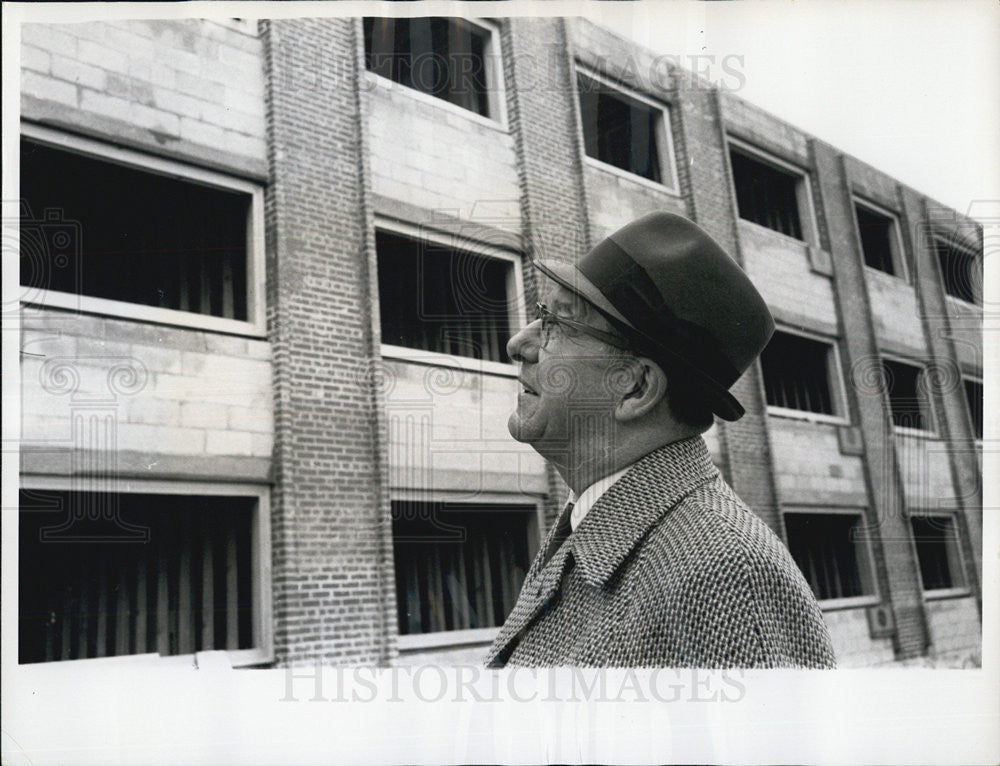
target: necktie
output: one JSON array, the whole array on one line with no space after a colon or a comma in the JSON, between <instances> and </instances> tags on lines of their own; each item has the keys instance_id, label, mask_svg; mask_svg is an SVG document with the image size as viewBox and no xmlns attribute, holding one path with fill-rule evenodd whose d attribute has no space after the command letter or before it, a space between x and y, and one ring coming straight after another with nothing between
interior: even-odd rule
<instances>
[{"instance_id":1,"label":"necktie","mask_svg":"<svg viewBox=\"0 0 1000 766\"><path fill-rule=\"evenodd\" d=\"M568 538L572 531L570 520L574 504L569 500L560 515L555 532L545 553L542 566L544 567L566 539Z\"/></svg>"}]
</instances>

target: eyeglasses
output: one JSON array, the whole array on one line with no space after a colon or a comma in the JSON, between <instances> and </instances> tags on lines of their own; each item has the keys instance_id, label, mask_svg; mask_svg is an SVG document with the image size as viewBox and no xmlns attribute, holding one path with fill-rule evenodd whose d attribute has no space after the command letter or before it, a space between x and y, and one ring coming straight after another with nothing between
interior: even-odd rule
<instances>
[{"instance_id":1,"label":"eyeglasses","mask_svg":"<svg viewBox=\"0 0 1000 766\"><path fill-rule=\"evenodd\" d=\"M628 350L633 347L628 340L618 335L602 331L588 325L554 314L543 303L536 303L535 320L541 320L540 348L546 348L551 339L556 326L561 325L575 331L581 332L617 348Z\"/></svg>"}]
</instances>

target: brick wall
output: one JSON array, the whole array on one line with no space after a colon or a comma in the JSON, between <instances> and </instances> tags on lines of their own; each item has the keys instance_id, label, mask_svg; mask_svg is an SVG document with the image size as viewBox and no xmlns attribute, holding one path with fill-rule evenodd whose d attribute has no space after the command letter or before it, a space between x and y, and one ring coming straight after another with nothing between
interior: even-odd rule
<instances>
[{"instance_id":1,"label":"brick wall","mask_svg":"<svg viewBox=\"0 0 1000 766\"><path fill-rule=\"evenodd\" d=\"M260 39L212 20L173 20L115 21L74 24L29 24L22 26L22 117L65 127L163 154L252 175L265 172L264 94Z\"/></svg>"},{"instance_id":2,"label":"brick wall","mask_svg":"<svg viewBox=\"0 0 1000 766\"><path fill-rule=\"evenodd\" d=\"M517 152L525 240L537 255L571 260L583 254L589 246L587 215L582 189L582 149L579 145L575 106L573 70L565 49L566 39L563 20L513 18L504 23L502 38L509 121Z\"/></svg>"},{"instance_id":3,"label":"brick wall","mask_svg":"<svg viewBox=\"0 0 1000 766\"><path fill-rule=\"evenodd\" d=\"M25 439L66 445L73 401L59 383L42 386L46 360L73 358L84 395L108 387L111 359L138 360L146 375L140 387L121 378L114 405L119 466L130 475L273 482L274 619L278 664L391 662L397 655L389 487L409 485L420 465L392 462L391 415L430 415L430 482L452 490L547 493L550 520L566 488L535 454L506 437L507 380L480 377L418 401L428 391L416 365L379 361L373 211L418 223L444 208L451 224L486 221L481 238L567 261L581 255L596 238L650 208L688 212L747 269L780 320L841 338L851 428L768 417L757 364L733 388L748 414L736 424L717 423L708 438L714 457L738 492L774 529L781 531L780 501L865 506L882 533L874 545L879 593L894 606L901 658L920 653L929 631L937 649L954 653L971 646L977 596L924 609L903 500L925 507L944 499L960 507L969 583L977 584L981 563L980 473L960 387L939 384L933 394L941 438L913 444L886 427L883 393L868 387L863 372L881 348L918 356L923 349L945 370L982 373L981 310L944 295L926 230L955 231L981 249L983 233L962 218L732 95L719 95L657 56L585 21L517 18L500 22L508 125L488 125L395 87L360 88L361 28L357 20L293 20L262 23L261 36L214 21L156 21L26 26L22 56L23 118L269 182L266 198L268 342L91 317L65 322L57 311L41 313L23 325L26 358L23 366ZM671 105L680 198L584 164L575 93L574 58ZM820 247L808 247L736 219L724 138L727 131L810 170ZM862 268L851 212L853 193L898 212L915 278L914 287ZM866 640L863 609L826 614L846 664L882 662L893 653L890 640ZM63 450L24 452L25 471L65 475L74 465ZM394 394L374 370L398 375ZM534 298L535 274L525 268L526 293ZM948 624L961 637L945 647Z\"/></svg>"},{"instance_id":4,"label":"brick wall","mask_svg":"<svg viewBox=\"0 0 1000 766\"><path fill-rule=\"evenodd\" d=\"M273 20L262 27L267 66L267 120L271 185L267 192L268 324L275 362L276 482L273 517L275 644L279 665L315 661L369 663L385 661L392 650L394 604L383 580L392 576L387 502L380 470L375 396L369 370L373 354L370 248L360 154L362 134L358 88L360 22L353 20ZM316 70L316 61L339 62L338 68Z\"/></svg>"}]
</instances>

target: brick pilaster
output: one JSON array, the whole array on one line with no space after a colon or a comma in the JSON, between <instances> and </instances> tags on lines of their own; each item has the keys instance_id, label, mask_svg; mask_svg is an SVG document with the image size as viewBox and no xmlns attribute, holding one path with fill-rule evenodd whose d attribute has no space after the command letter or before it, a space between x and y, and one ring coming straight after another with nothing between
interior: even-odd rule
<instances>
[{"instance_id":1,"label":"brick pilaster","mask_svg":"<svg viewBox=\"0 0 1000 766\"><path fill-rule=\"evenodd\" d=\"M576 87L563 19L533 19L511 18L504 23L502 33L504 71L510 129L515 139L521 195L521 211L524 251L539 257L572 260L584 255L590 244L583 180L582 160L575 100ZM546 521L551 524L560 507L567 488L550 467L550 492L545 511ZM528 301L537 293L536 278L531 268L526 268L525 284Z\"/></svg>"},{"instance_id":2,"label":"brick pilaster","mask_svg":"<svg viewBox=\"0 0 1000 766\"><path fill-rule=\"evenodd\" d=\"M681 93L681 116L686 154L693 159L690 163L689 207L696 222L742 265L736 225L737 213L730 191L731 185L724 131L718 101L718 93L709 89L703 81L691 79ZM784 535L774 477L771 448L767 430L767 417L760 366L755 362L730 390L747 411L737 422L716 421L726 477L737 493L778 535Z\"/></svg>"},{"instance_id":3,"label":"brick pilaster","mask_svg":"<svg viewBox=\"0 0 1000 766\"><path fill-rule=\"evenodd\" d=\"M966 578L981 604L982 552L982 478L977 457L975 438L969 418L955 341L977 345L982 343L982 317L951 311L931 238L934 223L925 200L905 187L899 187L899 195L909 224L907 228L914 265L914 284L931 360L929 389L934 401L938 431L947 448L956 500L954 506L965 529L962 543L967 565ZM939 233L944 234L957 223L953 216L939 222Z\"/></svg>"},{"instance_id":4,"label":"brick pilaster","mask_svg":"<svg viewBox=\"0 0 1000 766\"><path fill-rule=\"evenodd\" d=\"M870 544L881 548L882 556L876 556L881 593L892 605L896 619L895 652L900 659L924 654L928 639L919 569L906 512L886 390L881 386L880 359L865 278L864 265L856 232L851 192L842 162L833 148L818 141L811 141L817 196L816 204L823 213L832 260L836 302L843 330L841 349L847 381L847 390L852 418L859 424L864 449L870 509L866 519L870 529Z\"/></svg>"},{"instance_id":5,"label":"brick pilaster","mask_svg":"<svg viewBox=\"0 0 1000 766\"><path fill-rule=\"evenodd\" d=\"M276 657L284 665L314 661L364 663L384 661L389 651L384 563L386 558L385 492L379 473L378 416L369 373L373 345L369 275L371 245L364 195L359 90L359 25L353 20L331 19L272 20L261 25L265 49L269 184L266 197L267 243L268 332L274 351L275 423L275 485L272 521Z\"/></svg>"}]
</instances>

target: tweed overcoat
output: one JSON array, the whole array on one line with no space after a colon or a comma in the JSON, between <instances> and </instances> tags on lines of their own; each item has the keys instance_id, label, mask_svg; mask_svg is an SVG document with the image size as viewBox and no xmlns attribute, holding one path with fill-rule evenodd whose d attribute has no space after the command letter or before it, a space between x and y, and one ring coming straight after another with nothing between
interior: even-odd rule
<instances>
[{"instance_id":1,"label":"tweed overcoat","mask_svg":"<svg viewBox=\"0 0 1000 766\"><path fill-rule=\"evenodd\" d=\"M693 667L718 668L832 668L836 665L829 634L813 594L783 543L737 496L713 465L703 439L699 436L666 445L641 459L599 498L571 535L543 562L557 525L551 529L525 579L517 601L485 659L490 667L516 666Z\"/></svg>"}]
</instances>

